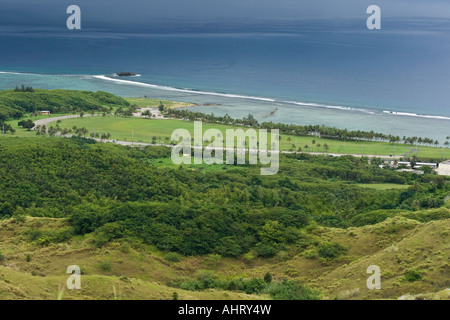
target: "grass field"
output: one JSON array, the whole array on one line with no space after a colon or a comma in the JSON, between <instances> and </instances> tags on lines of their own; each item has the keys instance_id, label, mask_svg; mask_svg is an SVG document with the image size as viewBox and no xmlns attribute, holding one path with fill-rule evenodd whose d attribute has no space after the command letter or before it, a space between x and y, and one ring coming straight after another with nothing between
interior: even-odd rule
<instances>
[{"instance_id":1,"label":"grass field","mask_svg":"<svg viewBox=\"0 0 450 320\"><path fill-rule=\"evenodd\" d=\"M189 131L192 136L194 127L193 122L172 119L168 120L153 120L137 118L127 118L121 117L107 116L105 117L86 117L82 119L68 119L61 122L60 126L70 128L74 126L87 128L89 132L96 132L96 134L109 133L111 134L112 139L124 141L144 142L149 143L153 141L153 137L157 137L156 142L168 143L174 129L185 129ZM379 155L394 155L394 145L386 142L362 142L348 141L346 142L314 137L301 137L285 135L281 135L280 148L286 151L293 150L295 145L297 150L300 146L304 151L308 151L305 145L309 146L309 151L313 152L324 152L323 145L327 144L329 148L327 153L340 153L360 155L362 154ZM450 158L450 149L446 148L445 149L419 146L418 158L425 158L446 159ZM222 132L222 136L225 137L226 129L239 128L243 128L224 125L212 124L203 124L203 131L210 129L218 129ZM412 147L401 144L395 145L395 155L401 155L412 151ZM415 152L408 155L411 156L415 154ZM317 147L320 143L321 147Z\"/></svg>"},{"instance_id":2,"label":"grass field","mask_svg":"<svg viewBox=\"0 0 450 320\"><path fill-rule=\"evenodd\" d=\"M177 129L187 129L193 136L193 123L180 120L155 120L107 116L105 117L86 117L79 119L64 120L59 126L70 128L74 126L87 128L90 133L95 131L99 136L103 133L110 133L113 140L143 142L147 143L154 142L168 143L173 131ZM419 152L413 151L415 147L409 145L399 144L395 145L384 142L361 142L349 141L345 142L315 137L304 137L281 135L280 148L285 151L294 151L300 148L304 151L315 152L325 152L324 145L328 146L327 153L362 155L377 155L384 156L391 155L411 157L416 154L419 159L432 159L441 160L450 158L450 148L418 146ZM191 106L186 103L144 98L125 98L130 104L134 104L140 107L158 107L162 102L166 108L177 108ZM18 120L11 120L6 122L11 124L16 131L15 136L22 137L30 137L35 136L35 132L26 130L17 126ZM225 137L225 130L239 127L211 124L203 124L203 131L214 128L222 131L222 136ZM40 116L30 118L34 121L48 116L38 115ZM52 114L51 117L60 116L64 114ZM31 117L24 117L25 121ZM118 108L113 105L113 109ZM154 141L153 137L158 137Z\"/></svg>"},{"instance_id":3,"label":"grass field","mask_svg":"<svg viewBox=\"0 0 450 320\"><path fill-rule=\"evenodd\" d=\"M161 103L167 108L176 108L192 106L192 104L187 103L170 101L154 99L142 98L123 98L126 100L131 104L135 104L139 107L158 107Z\"/></svg>"},{"instance_id":4,"label":"grass field","mask_svg":"<svg viewBox=\"0 0 450 320\"><path fill-rule=\"evenodd\" d=\"M359 183L355 185L363 188L367 188L374 189L380 191L392 189L406 189L410 187L410 185L405 185L388 183L370 184L365 184Z\"/></svg>"}]
</instances>

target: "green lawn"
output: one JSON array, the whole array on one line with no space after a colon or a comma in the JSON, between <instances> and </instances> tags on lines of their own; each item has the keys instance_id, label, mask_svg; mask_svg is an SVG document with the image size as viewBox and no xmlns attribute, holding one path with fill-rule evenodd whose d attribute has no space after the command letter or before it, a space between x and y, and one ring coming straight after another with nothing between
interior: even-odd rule
<instances>
[{"instance_id":1,"label":"green lawn","mask_svg":"<svg viewBox=\"0 0 450 320\"><path fill-rule=\"evenodd\" d=\"M142 98L123 98L126 100L130 103L133 104L137 105L139 107L158 107L160 104L162 102L166 108L175 108L191 106L193 104L178 102L170 101L154 99Z\"/></svg>"},{"instance_id":2,"label":"green lawn","mask_svg":"<svg viewBox=\"0 0 450 320\"><path fill-rule=\"evenodd\" d=\"M170 138L174 129L185 129L193 134L194 122L173 119L167 120L140 119L140 118L107 116L105 117L88 117L63 120L60 126L70 128L74 126L87 128L89 132L96 132L97 136L103 133L110 133L113 140L131 141L134 133L134 142L140 142L151 143L153 137L157 137L157 142L167 143L166 137ZM324 152L323 145L328 144L328 153L341 153L361 155L361 154L386 155L394 154L394 145L386 142L359 142L349 141L345 142L314 137L301 137L285 135L281 135L281 140L280 145L282 150L290 150L294 148L293 145L300 147L305 151L318 152ZM419 147L418 157L423 158L450 158L450 149L445 149L430 147ZM222 136L225 137L225 130L232 128L243 128L238 126L234 127L228 125L208 124L203 123L203 131L214 128L218 129L222 132ZM401 144L397 144L395 148L395 154L400 155L411 151L412 147ZM304 146L309 145L309 150Z\"/></svg>"},{"instance_id":3,"label":"green lawn","mask_svg":"<svg viewBox=\"0 0 450 320\"><path fill-rule=\"evenodd\" d=\"M33 129L29 131L18 126L18 122L22 120L26 120L30 119L34 121L42 119L56 117L66 115L72 115L70 114L58 114L54 113L56 114L51 114L50 116L46 115L40 115L31 117L30 115L25 116L18 120L17 119L5 121L9 124L16 130L14 136L23 137L29 137L36 136L36 134ZM7 136L11 134L8 134L4 136Z\"/></svg>"},{"instance_id":4,"label":"green lawn","mask_svg":"<svg viewBox=\"0 0 450 320\"><path fill-rule=\"evenodd\" d=\"M365 188L375 189L379 191L387 190L392 189L406 189L410 187L409 185L405 185L388 183L367 184L358 183L356 185L360 187Z\"/></svg>"}]
</instances>

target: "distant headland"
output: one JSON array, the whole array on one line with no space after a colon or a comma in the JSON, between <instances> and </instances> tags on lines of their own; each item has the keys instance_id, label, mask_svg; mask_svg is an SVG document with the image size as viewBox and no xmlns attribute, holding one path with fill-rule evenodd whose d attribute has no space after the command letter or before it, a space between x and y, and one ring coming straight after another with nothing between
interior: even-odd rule
<instances>
[{"instance_id":1,"label":"distant headland","mask_svg":"<svg viewBox=\"0 0 450 320\"><path fill-rule=\"evenodd\" d=\"M136 74L132 72L120 72L115 74L117 75L115 76L125 76L129 77L132 76L136 76Z\"/></svg>"}]
</instances>

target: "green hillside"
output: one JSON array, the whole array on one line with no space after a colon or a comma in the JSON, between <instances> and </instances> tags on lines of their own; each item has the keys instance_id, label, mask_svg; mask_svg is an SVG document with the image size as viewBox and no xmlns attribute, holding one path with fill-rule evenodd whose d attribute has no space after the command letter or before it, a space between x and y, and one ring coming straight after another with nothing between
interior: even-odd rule
<instances>
[{"instance_id":1,"label":"green hillside","mask_svg":"<svg viewBox=\"0 0 450 320\"><path fill-rule=\"evenodd\" d=\"M130 141L132 131L135 141L170 143L171 132L176 128L194 129L191 121L138 119L130 116L135 108L131 103L143 105L160 103L146 99L125 99L101 92L21 89L0 92L0 110L12 130L0 135L0 299L257 299L298 300L334 299L449 299L450 275L450 179L430 171L419 174L380 168L376 159L370 163L366 157L314 155L304 152L281 154L278 174L262 177L259 165L174 165L169 147L125 146L88 139L94 128L97 135L111 133L113 139ZM100 111L102 116L65 119L53 125L75 135L70 138L58 137L57 130L37 135L35 131L20 127L17 118L30 119L30 113L43 109L62 114ZM281 134L282 150L290 150L290 144L307 144L320 151L318 144L327 144L330 152L339 152L344 141L311 137ZM72 291L65 288L67 266L79 265L82 275L82 289ZM366 285L367 268L373 264L381 268L381 290L369 290ZM389 142L367 142L363 144L365 152L386 153L394 146ZM204 130L214 127L223 130L239 127L234 123L204 123ZM421 146L419 152L435 158L446 150ZM346 141L346 151L358 153L362 141ZM410 152L410 146L397 146L397 152Z\"/></svg>"},{"instance_id":2,"label":"green hillside","mask_svg":"<svg viewBox=\"0 0 450 320\"><path fill-rule=\"evenodd\" d=\"M0 122L11 118L19 118L33 112L44 110L54 113L64 113L96 110L100 110L105 107L113 106L127 106L130 104L126 100L109 93L100 91L98 92L69 90L55 90L33 89L33 92L25 92L10 90L6 90L0 91Z\"/></svg>"},{"instance_id":3,"label":"green hillside","mask_svg":"<svg viewBox=\"0 0 450 320\"><path fill-rule=\"evenodd\" d=\"M417 175L380 169L360 159L350 157L330 158L321 156L295 155L282 156L279 174L272 176L260 176L258 166L214 166L218 170L204 170L200 167L171 165L167 160L171 150L161 147L132 148L109 144L97 143L81 138L35 137L29 138L0 137L0 299L51 299L59 296L65 299L171 299L175 291L180 299L395 299L408 294L431 298L446 298L449 275L449 242L450 220L448 179L431 174ZM59 291L67 277L64 270L70 265L78 265L82 268L84 285L81 291ZM370 292L365 286L366 269L372 263L382 268L383 290ZM361 183L392 184L387 188L361 188ZM404 187L391 189L393 183Z\"/></svg>"}]
</instances>

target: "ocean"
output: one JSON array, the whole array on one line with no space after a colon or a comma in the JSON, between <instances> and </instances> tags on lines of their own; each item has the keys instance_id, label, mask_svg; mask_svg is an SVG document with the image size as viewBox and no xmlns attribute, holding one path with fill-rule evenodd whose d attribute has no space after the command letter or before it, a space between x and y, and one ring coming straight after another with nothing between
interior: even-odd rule
<instances>
[{"instance_id":1,"label":"ocean","mask_svg":"<svg viewBox=\"0 0 450 320\"><path fill-rule=\"evenodd\" d=\"M253 114L257 120L299 124L316 124L356 130L368 130L401 136L416 136L437 139L442 145L450 130L450 21L443 19L404 19L399 21L392 19L383 22L383 30L370 31L365 28L365 20L285 22L270 25L219 27L213 30L202 28L196 30L153 32L145 30L106 31L99 29L69 33L65 30L48 28L33 32L8 28L0 28L0 89L10 89L22 84L39 88L56 89L104 90L123 96L135 96L198 103L194 110L217 115L227 114L237 118ZM137 77L115 77L114 72L137 72Z\"/></svg>"}]
</instances>

